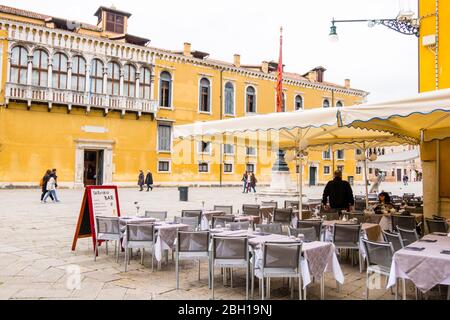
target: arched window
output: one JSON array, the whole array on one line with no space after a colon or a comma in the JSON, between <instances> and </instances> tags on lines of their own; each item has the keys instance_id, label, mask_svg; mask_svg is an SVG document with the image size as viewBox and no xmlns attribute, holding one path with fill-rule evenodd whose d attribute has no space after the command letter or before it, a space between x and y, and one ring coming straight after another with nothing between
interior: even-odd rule
<instances>
[{"instance_id":1,"label":"arched window","mask_svg":"<svg viewBox=\"0 0 450 320\"><path fill-rule=\"evenodd\" d=\"M32 81L32 85L37 86L41 86L43 87L48 85L48 54L43 50L36 50L33 55Z\"/></svg>"},{"instance_id":2,"label":"arched window","mask_svg":"<svg viewBox=\"0 0 450 320\"><path fill-rule=\"evenodd\" d=\"M135 97L136 95L135 87L136 83L136 68L130 64L126 64L124 68L124 94L122 95L129 97Z\"/></svg>"},{"instance_id":3,"label":"arched window","mask_svg":"<svg viewBox=\"0 0 450 320\"><path fill-rule=\"evenodd\" d=\"M210 94L211 94L210 90L211 90L210 86L210 82L207 78L202 78L200 82L200 90L199 94L200 98L199 104L199 108L201 112L209 112L211 111L210 100Z\"/></svg>"},{"instance_id":4,"label":"arched window","mask_svg":"<svg viewBox=\"0 0 450 320\"><path fill-rule=\"evenodd\" d=\"M66 89L67 87L67 79L68 63L68 59L66 55L62 53L56 53L53 58L53 71L52 76L53 84L53 88L62 89Z\"/></svg>"},{"instance_id":5,"label":"arched window","mask_svg":"<svg viewBox=\"0 0 450 320\"><path fill-rule=\"evenodd\" d=\"M246 112L249 113L255 113L256 111L256 91L254 87L250 86L248 86L246 92Z\"/></svg>"},{"instance_id":6,"label":"arched window","mask_svg":"<svg viewBox=\"0 0 450 320\"><path fill-rule=\"evenodd\" d=\"M141 67L140 78L140 98L145 99L150 99L151 97L151 73L149 68L143 67L142 69Z\"/></svg>"},{"instance_id":7,"label":"arched window","mask_svg":"<svg viewBox=\"0 0 450 320\"><path fill-rule=\"evenodd\" d=\"M110 62L109 64L108 62L108 94L111 95L119 95L120 93L120 67L118 63L114 62Z\"/></svg>"},{"instance_id":8,"label":"arched window","mask_svg":"<svg viewBox=\"0 0 450 320\"><path fill-rule=\"evenodd\" d=\"M336 106L337 107L343 107L343 105L342 101L337 101Z\"/></svg>"},{"instance_id":9,"label":"arched window","mask_svg":"<svg viewBox=\"0 0 450 320\"><path fill-rule=\"evenodd\" d=\"M160 79L159 98L159 102L161 107L170 108L171 106L171 99L172 81L171 74L165 71L160 74Z\"/></svg>"},{"instance_id":10,"label":"arched window","mask_svg":"<svg viewBox=\"0 0 450 320\"><path fill-rule=\"evenodd\" d=\"M23 47L17 46L12 49L10 80L11 82L21 84L27 84L27 60L28 51Z\"/></svg>"},{"instance_id":11,"label":"arched window","mask_svg":"<svg viewBox=\"0 0 450 320\"><path fill-rule=\"evenodd\" d=\"M295 98L295 110L299 110L303 109L303 98L299 95L298 94Z\"/></svg>"},{"instance_id":12,"label":"arched window","mask_svg":"<svg viewBox=\"0 0 450 320\"><path fill-rule=\"evenodd\" d=\"M79 56L77 56L73 58L72 63L72 70L71 89L77 91L81 91L81 92L85 91L86 73L86 61L83 57Z\"/></svg>"},{"instance_id":13,"label":"arched window","mask_svg":"<svg viewBox=\"0 0 450 320\"><path fill-rule=\"evenodd\" d=\"M91 64L90 81L90 87L89 89L91 93L102 94L103 92L103 73L104 65L100 60L96 59L94 59Z\"/></svg>"},{"instance_id":14,"label":"arched window","mask_svg":"<svg viewBox=\"0 0 450 320\"><path fill-rule=\"evenodd\" d=\"M235 114L234 105L234 87L232 83L231 82L227 82L225 86L225 114L229 115L233 115Z\"/></svg>"},{"instance_id":15,"label":"arched window","mask_svg":"<svg viewBox=\"0 0 450 320\"><path fill-rule=\"evenodd\" d=\"M324 99L323 102L323 108L329 108L330 107L330 103L328 99Z\"/></svg>"}]
</instances>

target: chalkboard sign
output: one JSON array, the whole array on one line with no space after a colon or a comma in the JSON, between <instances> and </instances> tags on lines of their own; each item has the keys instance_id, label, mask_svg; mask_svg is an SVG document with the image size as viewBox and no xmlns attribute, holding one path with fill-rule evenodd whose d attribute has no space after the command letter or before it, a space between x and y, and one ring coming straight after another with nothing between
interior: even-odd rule
<instances>
[{"instance_id":1,"label":"chalkboard sign","mask_svg":"<svg viewBox=\"0 0 450 320\"><path fill-rule=\"evenodd\" d=\"M81 206L80 212L72 246L72 252L76 249L77 240L80 238L87 238L92 237L95 249L96 236L95 235L95 216L113 217L116 216L120 217L120 209L118 195L118 191L116 186L90 186L85 188L85 190Z\"/></svg>"}]
</instances>

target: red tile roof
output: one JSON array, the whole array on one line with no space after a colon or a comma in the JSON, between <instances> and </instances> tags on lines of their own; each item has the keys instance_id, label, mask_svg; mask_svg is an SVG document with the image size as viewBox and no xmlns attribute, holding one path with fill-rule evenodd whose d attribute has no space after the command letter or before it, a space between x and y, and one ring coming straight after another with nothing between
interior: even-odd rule
<instances>
[{"instance_id":1,"label":"red tile roof","mask_svg":"<svg viewBox=\"0 0 450 320\"><path fill-rule=\"evenodd\" d=\"M43 20L50 18L51 18L51 16L45 15L42 14L29 11L11 7L0 5L0 12L30 18L36 19Z\"/></svg>"},{"instance_id":2,"label":"red tile roof","mask_svg":"<svg viewBox=\"0 0 450 320\"><path fill-rule=\"evenodd\" d=\"M51 16L38 13L11 7L2 5L0 5L0 12L3 13L10 14L33 19L41 20L45 21L49 19L56 18ZM82 28L95 31L101 31L101 28L98 27L93 25L82 22L80 24Z\"/></svg>"}]
</instances>

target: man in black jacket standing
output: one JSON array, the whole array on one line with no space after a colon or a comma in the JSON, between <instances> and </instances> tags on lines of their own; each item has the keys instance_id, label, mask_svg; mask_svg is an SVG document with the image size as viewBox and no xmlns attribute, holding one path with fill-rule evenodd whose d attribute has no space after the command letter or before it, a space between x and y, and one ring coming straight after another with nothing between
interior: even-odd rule
<instances>
[{"instance_id":1,"label":"man in black jacket standing","mask_svg":"<svg viewBox=\"0 0 450 320\"><path fill-rule=\"evenodd\" d=\"M328 182L324 190L322 202L326 210L331 208L331 209L339 213L343 210L353 211L354 202L354 198L352 189L349 182L342 180L342 171L335 171L333 180Z\"/></svg>"}]
</instances>

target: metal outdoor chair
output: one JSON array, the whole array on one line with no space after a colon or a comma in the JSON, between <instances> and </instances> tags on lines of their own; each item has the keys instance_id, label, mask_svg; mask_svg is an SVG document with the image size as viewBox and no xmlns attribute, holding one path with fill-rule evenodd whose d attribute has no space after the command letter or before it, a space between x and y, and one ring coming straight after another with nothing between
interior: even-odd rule
<instances>
[{"instance_id":1,"label":"metal outdoor chair","mask_svg":"<svg viewBox=\"0 0 450 320\"><path fill-rule=\"evenodd\" d=\"M98 247L99 241L104 241L106 248L106 253L108 256L108 241L115 241L115 256L117 253L117 261L118 263L120 249L119 249L117 244L122 238L122 234L120 230L120 223L118 217L106 217L96 216L95 223L96 228L95 229L95 235L96 239L95 243L94 262L98 254Z\"/></svg>"},{"instance_id":2,"label":"metal outdoor chair","mask_svg":"<svg viewBox=\"0 0 450 320\"><path fill-rule=\"evenodd\" d=\"M145 249L150 249L152 253L151 267L153 272L154 260L154 247L156 240L154 225L153 223L140 223L136 222L134 223L128 223L126 226L126 231L125 233L126 241L124 241L125 247L125 272L127 271L127 267L129 263L129 253L131 249L140 249L141 253L141 263L143 266L144 260L144 253Z\"/></svg>"},{"instance_id":3,"label":"metal outdoor chair","mask_svg":"<svg viewBox=\"0 0 450 320\"><path fill-rule=\"evenodd\" d=\"M270 298L270 282L271 278L281 278L298 279L299 293L299 300L302 300L302 286L301 263L301 259L302 243L298 242L281 243L273 242L265 242L262 248L262 261L254 261L255 264L252 269L252 299L254 295L254 277L259 278L259 286L261 290L261 298L262 300L266 299L264 282L267 278L267 298ZM291 296L293 299L294 293L294 281L291 281L290 285L291 291Z\"/></svg>"},{"instance_id":4,"label":"metal outdoor chair","mask_svg":"<svg viewBox=\"0 0 450 320\"><path fill-rule=\"evenodd\" d=\"M348 218L351 220L352 219L357 219L357 223L360 224L364 223L365 218L364 213L365 212L359 212L355 211L348 214Z\"/></svg>"},{"instance_id":5,"label":"metal outdoor chair","mask_svg":"<svg viewBox=\"0 0 450 320\"><path fill-rule=\"evenodd\" d=\"M369 297L369 280L371 274L375 273L389 277L392 260L394 253L393 247L391 243L384 243L372 242L362 238L367 256L367 266L366 281L366 299L370 298ZM395 299L397 299L397 284L395 290Z\"/></svg>"},{"instance_id":6,"label":"metal outdoor chair","mask_svg":"<svg viewBox=\"0 0 450 320\"><path fill-rule=\"evenodd\" d=\"M332 241L337 249L348 249L352 251L351 260L353 266L354 262L354 252L357 251L359 259L359 263L360 273L362 272L362 265L363 259L360 250L361 229L361 225L356 225L340 224L336 223L334 226L333 239Z\"/></svg>"},{"instance_id":7,"label":"metal outdoor chair","mask_svg":"<svg viewBox=\"0 0 450 320\"><path fill-rule=\"evenodd\" d=\"M274 223L270 224L260 224L255 226L255 230L259 228L261 232L265 233L276 234L283 234L282 225L281 223Z\"/></svg>"},{"instance_id":8,"label":"metal outdoor chair","mask_svg":"<svg viewBox=\"0 0 450 320\"><path fill-rule=\"evenodd\" d=\"M414 216L410 215L402 215L395 214L391 215L391 220L393 231L396 231L397 227L397 226L401 228L409 230L416 229L416 219Z\"/></svg>"},{"instance_id":9,"label":"metal outdoor chair","mask_svg":"<svg viewBox=\"0 0 450 320\"><path fill-rule=\"evenodd\" d=\"M291 225L293 213L293 209L291 208L287 209L275 209L273 218L273 222L276 223L281 223L282 225L289 226Z\"/></svg>"},{"instance_id":10,"label":"metal outdoor chair","mask_svg":"<svg viewBox=\"0 0 450 320\"><path fill-rule=\"evenodd\" d=\"M210 237L209 232L178 231L177 236L175 247L175 261L176 281L176 285L177 291L179 288L179 265L180 261L185 260L198 261L198 280L200 281L201 276L200 269L201 265L200 264L202 260L206 260L208 263L208 284L210 287L211 279L210 266L209 261L210 257L209 252L209 247Z\"/></svg>"},{"instance_id":11,"label":"metal outdoor chair","mask_svg":"<svg viewBox=\"0 0 450 320\"><path fill-rule=\"evenodd\" d=\"M337 212L323 212L325 213L321 213L322 217L323 217L327 218L325 219L329 221L334 221L339 220L339 213Z\"/></svg>"},{"instance_id":12,"label":"metal outdoor chair","mask_svg":"<svg viewBox=\"0 0 450 320\"><path fill-rule=\"evenodd\" d=\"M230 229L231 231L242 230L248 230L250 227L250 222L233 222L228 225L230 225Z\"/></svg>"},{"instance_id":13,"label":"metal outdoor chair","mask_svg":"<svg viewBox=\"0 0 450 320\"><path fill-rule=\"evenodd\" d=\"M430 233L448 233L448 225L445 220L438 220L432 219L426 218L428 219L425 219L429 234Z\"/></svg>"},{"instance_id":14,"label":"metal outdoor chair","mask_svg":"<svg viewBox=\"0 0 450 320\"><path fill-rule=\"evenodd\" d=\"M284 208L288 209L289 208L297 209L298 211L299 205L299 201L286 200L284 204Z\"/></svg>"},{"instance_id":15,"label":"metal outdoor chair","mask_svg":"<svg viewBox=\"0 0 450 320\"><path fill-rule=\"evenodd\" d=\"M403 200L404 202L408 202L409 201L415 197L415 194L413 193L404 193L403 196Z\"/></svg>"},{"instance_id":16,"label":"metal outdoor chair","mask_svg":"<svg viewBox=\"0 0 450 320\"><path fill-rule=\"evenodd\" d=\"M316 212L317 209L321 210L320 209L321 204L319 203L309 203L308 206L309 211L312 213Z\"/></svg>"},{"instance_id":17,"label":"metal outdoor chair","mask_svg":"<svg viewBox=\"0 0 450 320\"><path fill-rule=\"evenodd\" d=\"M307 228L314 227L316 231L317 241L320 241L322 232L322 221L320 220L300 220L299 222L298 220L297 227L299 229L303 229Z\"/></svg>"},{"instance_id":18,"label":"metal outdoor chair","mask_svg":"<svg viewBox=\"0 0 450 320\"><path fill-rule=\"evenodd\" d=\"M233 287L233 269L240 268L245 269L246 279L246 298L248 301L249 293L249 267L250 263L248 245L248 237L227 237L213 236L212 241L211 268L211 280L212 298L214 301L214 271L216 267L221 268L230 269L231 273L231 287ZM226 269L224 272L224 278L226 275Z\"/></svg>"},{"instance_id":19,"label":"metal outdoor chair","mask_svg":"<svg viewBox=\"0 0 450 320\"><path fill-rule=\"evenodd\" d=\"M242 210L243 215L251 216L255 216L259 217L260 215L260 205L245 205L244 203Z\"/></svg>"},{"instance_id":20,"label":"metal outdoor chair","mask_svg":"<svg viewBox=\"0 0 450 320\"><path fill-rule=\"evenodd\" d=\"M233 215L227 216L229 215L226 215L222 216L213 216L212 219L212 228L216 228L219 226L226 227L224 226L235 221L235 216Z\"/></svg>"},{"instance_id":21,"label":"metal outdoor chair","mask_svg":"<svg viewBox=\"0 0 450 320\"><path fill-rule=\"evenodd\" d=\"M397 225L397 229L399 234L402 241L403 247L405 247L414 243L418 241L419 239L419 237L416 231L416 229L404 229L398 226Z\"/></svg>"},{"instance_id":22,"label":"metal outdoor chair","mask_svg":"<svg viewBox=\"0 0 450 320\"><path fill-rule=\"evenodd\" d=\"M197 224L199 227L201 224L202 214L202 210L182 210L182 217L193 217L197 218L198 223Z\"/></svg>"},{"instance_id":23,"label":"metal outdoor chair","mask_svg":"<svg viewBox=\"0 0 450 320\"><path fill-rule=\"evenodd\" d=\"M233 215L233 206L226 206L218 205L214 205L214 211L221 211L226 215Z\"/></svg>"},{"instance_id":24,"label":"metal outdoor chair","mask_svg":"<svg viewBox=\"0 0 450 320\"><path fill-rule=\"evenodd\" d=\"M261 206L268 207L272 207L276 209L278 208L278 202L274 201L262 201L261 204Z\"/></svg>"},{"instance_id":25,"label":"metal outdoor chair","mask_svg":"<svg viewBox=\"0 0 450 320\"><path fill-rule=\"evenodd\" d=\"M394 252L396 252L403 248L403 243L401 238L399 234L398 233L394 233L383 230L382 231L384 239L387 243L391 243L393 247Z\"/></svg>"},{"instance_id":26,"label":"metal outdoor chair","mask_svg":"<svg viewBox=\"0 0 450 320\"><path fill-rule=\"evenodd\" d=\"M196 217L175 217L174 222L178 224L184 224L189 226L189 231L197 231L199 227L198 222L198 218Z\"/></svg>"},{"instance_id":27,"label":"metal outdoor chair","mask_svg":"<svg viewBox=\"0 0 450 320\"><path fill-rule=\"evenodd\" d=\"M299 234L303 234L304 236L304 241L307 242L311 242L318 241L318 237L316 231L317 230L313 227L305 228L294 228L290 227L289 230L289 236L299 237L298 236Z\"/></svg>"},{"instance_id":28,"label":"metal outdoor chair","mask_svg":"<svg viewBox=\"0 0 450 320\"><path fill-rule=\"evenodd\" d=\"M355 204L354 206L355 210L360 211L362 211L366 209L366 203L365 199L363 200L355 200Z\"/></svg>"},{"instance_id":29,"label":"metal outdoor chair","mask_svg":"<svg viewBox=\"0 0 450 320\"><path fill-rule=\"evenodd\" d=\"M145 217L148 218L154 218L160 221L164 221L167 219L168 213L167 211L146 211L145 213Z\"/></svg>"}]
</instances>

